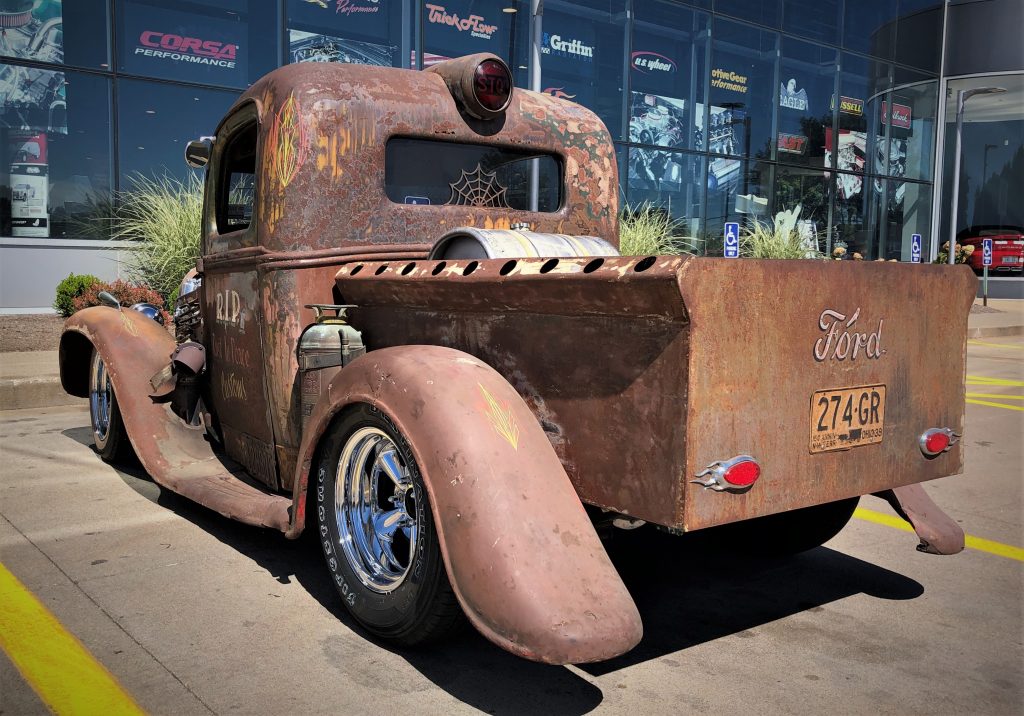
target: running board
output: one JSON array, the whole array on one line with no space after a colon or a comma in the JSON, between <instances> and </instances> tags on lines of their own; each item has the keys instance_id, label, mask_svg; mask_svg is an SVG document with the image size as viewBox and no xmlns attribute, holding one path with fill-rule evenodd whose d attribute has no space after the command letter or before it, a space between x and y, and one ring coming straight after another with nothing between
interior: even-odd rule
<instances>
[{"instance_id":1,"label":"running board","mask_svg":"<svg viewBox=\"0 0 1024 716\"><path fill-rule=\"evenodd\" d=\"M250 485L228 472L175 480L174 486L167 485L169 489L226 517L253 526L272 528L284 532L288 531L292 498L268 493Z\"/></svg>"}]
</instances>

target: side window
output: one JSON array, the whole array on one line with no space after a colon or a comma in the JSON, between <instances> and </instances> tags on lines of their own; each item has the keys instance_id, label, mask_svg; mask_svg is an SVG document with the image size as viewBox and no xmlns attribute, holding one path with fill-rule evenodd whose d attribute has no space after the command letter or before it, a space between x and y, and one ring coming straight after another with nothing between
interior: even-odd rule
<instances>
[{"instance_id":1,"label":"side window","mask_svg":"<svg viewBox=\"0 0 1024 716\"><path fill-rule=\"evenodd\" d=\"M239 129L231 138L223 152L218 186L216 219L217 233L222 234L246 229L251 222L254 208L257 135L257 125L254 121Z\"/></svg>"}]
</instances>

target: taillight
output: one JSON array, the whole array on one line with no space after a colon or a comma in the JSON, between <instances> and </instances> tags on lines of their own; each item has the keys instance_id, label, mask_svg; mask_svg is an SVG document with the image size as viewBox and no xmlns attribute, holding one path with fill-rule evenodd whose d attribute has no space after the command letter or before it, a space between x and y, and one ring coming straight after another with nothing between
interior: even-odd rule
<instances>
[{"instance_id":1,"label":"taillight","mask_svg":"<svg viewBox=\"0 0 1024 716\"><path fill-rule=\"evenodd\" d=\"M919 439L919 445L923 454L928 457L934 457L949 450L958 441L959 435L948 428L933 428L924 432Z\"/></svg>"},{"instance_id":2,"label":"taillight","mask_svg":"<svg viewBox=\"0 0 1024 716\"><path fill-rule=\"evenodd\" d=\"M489 59L480 63L476 68L474 78L474 93L480 105L492 112L500 112L507 108L510 101L512 92L512 79L509 69L504 63L494 59Z\"/></svg>"},{"instance_id":3,"label":"taillight","mask_svg":"<svg viewBox=\"0 0 1024 716\"><path fill-rule=\"evenodd\" d=\"M723 461L717 461L710 464L701 472L695 476L705 480L696 479L692 482L717 491L729 491L739 492L747 490L759 479L761 472L760 467L755 459L747 455L742 455Z\"/></svg>"}]
</instances>

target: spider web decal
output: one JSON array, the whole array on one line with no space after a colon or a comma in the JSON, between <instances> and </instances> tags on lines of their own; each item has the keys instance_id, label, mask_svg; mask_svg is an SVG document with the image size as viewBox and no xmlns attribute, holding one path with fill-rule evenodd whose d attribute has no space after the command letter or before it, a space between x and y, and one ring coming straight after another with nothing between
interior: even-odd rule
<instances>
[{"instance_id":1,"label":"spider web decal","mask_svg":"<svg viewBox=\"0 0 1024 716\"><path fill-rule=\"evenodd\" d=\"M472 172L467 173L464 169L459 180L449 185L452 192L447 204L452 205L464 205L480 207L511 208L506 199L507 187L502 186L496 179L496 174L483 171L479 163Z\"/></svg>"}]
</instances>

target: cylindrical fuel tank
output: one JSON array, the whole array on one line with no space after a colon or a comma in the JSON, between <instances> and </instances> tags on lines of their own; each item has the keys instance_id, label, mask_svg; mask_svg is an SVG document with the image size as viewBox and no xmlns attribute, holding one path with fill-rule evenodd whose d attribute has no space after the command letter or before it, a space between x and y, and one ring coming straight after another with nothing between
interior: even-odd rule
<instances>
[{"instance_id":1,"label":"cylindrical fuel tank","mask_svg":"<svg viewBox=\"0 0 1024 716\"><path fill-rule=\"evenodd\" d=\"M483 229L472 227L459 227L449 232L436 242L430 254L430 259L465 259L563 257L619 256L617 249L605 240L592 236L574 236L513 229Z\"/></svg>"}]
</instances>

